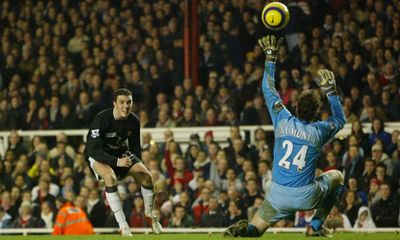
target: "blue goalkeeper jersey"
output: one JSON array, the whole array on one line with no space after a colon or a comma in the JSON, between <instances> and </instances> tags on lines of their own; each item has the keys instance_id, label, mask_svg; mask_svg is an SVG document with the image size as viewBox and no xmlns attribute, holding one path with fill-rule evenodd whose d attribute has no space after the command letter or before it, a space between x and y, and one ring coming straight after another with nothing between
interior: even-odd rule
<instances>
[{"instance_id":1,"label":"blue goalkeeper jersey","mask_svg":"<svg viewBox=\"0 0 400 240\"><path fill-rule=\"evenodd\" d=\"M332 95L328 97L331 106L332 114L326 121L319 121L310 123L299 119L290 113L283 104L274 86L275 82L274 76L275 72L275 64L271 62L267 62L265 66L264 76L262 82L262 89L265 101L274 126L275 141L273 157L274 156L272 172L272 180L276 183L284 186L293 187L301 187L309 184L314 181L317 162L322 146L330 139L341 129L343 128L346 122L342 106L337 95Z\"/></svg>"}]
</instances>

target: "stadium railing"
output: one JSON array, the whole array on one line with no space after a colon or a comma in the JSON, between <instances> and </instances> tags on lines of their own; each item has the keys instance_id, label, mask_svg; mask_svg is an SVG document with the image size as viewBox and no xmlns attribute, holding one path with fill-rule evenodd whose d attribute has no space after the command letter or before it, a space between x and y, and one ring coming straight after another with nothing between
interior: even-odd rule
<instances>
[{"instance_id":1,"label":"stadium railing","mask_svg":"<svg viewBox=\"0 0 400 240\"><path fill-rule=\"evenodd\" d=\"M162 233L202 233L206 234L221 233L221 235L226 228L164 228ZM30 234L51 234L53 229L35 228L11 228L9 229L0 229L0 235L13 234L29 235ZM386 232L399 232L400 228L386 228L364 229L355 229L351 228L349 229L339 228L334 231L337 232L371 233ZM273 233L285 232L290 233L305 233L305 227L300 227L298 228L269 228L266 232ZM115 228L94 228L94 232L97 234L115 234L119 233L119 229ZM143 233L147 234L152 233L151 228L133 228L130 230L134 233Z\"/></svg>"},{"instance_id":2,"label":"stadium railing","mask_svg":"<svg viewBox=\"0 0 400 240\"><path fill-rule=\"evenodd\" d=\"M196 133L199 135L201 140L204 140L204 134L208 131L212 131L215 141L221 144L222 148L228 144L227 139L229 136L229 126L222 126L220 127L195 127L173 128L169 128L174 134L174 138L176 142L180 143L182 148L185 149L190 140L190 134ZM82 141L86 141L88 129L81 129L77 130L19 130L18 133L21 137L27 138L28 141L32 140L34 136L49 137L54 137L60 133L64 133L70 136L75 136L82 137ZM272 125L266 125L264 126L240 126L241 133L242 137L248 139L250 143L254 142L255 129L261 127L266 131L271 133L274 129ZM142 128L140 133L151 133L153 140L158 143L164 142L164 133L168 128ZM0 153L3 155L8 146L8 138L10 134L10 131L0 131ZM389 122L385 124L385 131L390 133L394 130L400 130L400 122ZM351 124L347 124L336 136L338 138L343 138L347 136L351 133ZM371 123L363 123L363 129L365 133L371 133Z\"/></svg>"}]
</instances>

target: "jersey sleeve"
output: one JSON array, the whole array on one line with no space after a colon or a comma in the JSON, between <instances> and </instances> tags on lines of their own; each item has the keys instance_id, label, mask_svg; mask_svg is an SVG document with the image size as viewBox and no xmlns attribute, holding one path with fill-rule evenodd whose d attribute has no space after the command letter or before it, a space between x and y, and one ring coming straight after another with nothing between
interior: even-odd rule
<instances>
[{"instance_id":1,"label":"jersey sleeve","mask_svg":"<svg viewBox=\"0 0 400 240\"><path fill-rule=\"evenodd\" d=\"M134 126L132 135L130 136L129 143L129 148L130 152L140 159L141 159L141 150L140 135L141 137L140 130L140 122L137 116L135 114L134 116L134 123L133 121Z\"/></svg>"},{"instance_id":2,"label":"jersey sleeve","mask_svg":"<svg viewBox=\"0 0 400 240\"><path fill-rule=\"evenodd\" d=\"M271 116L272 122L276 127L280 120L288 118L292 115L286 108L283 104L281 99L278 93L275 88L275 80L274 76L275 72L275 63L270 62L266 62L265 65L264 74L262 82L262 90L266 105Z\"/></svg>"},{"instance_id":3,"label":"jersey sleeve","mask_svg":"<svg viewBox=\"0 0 400 240\"><path fill-rule=\"evenodd\" d=\"M326 142L333 137L343 128L346 123L346 121L342 105L337 95L329 95L331 96L327 96L331 106L332 117L331 115L327 120L323 121L317 122L317 128L322 136L322 140L324 144Z\"/></svg>"},{"instance_id":4,"label":"jersey sleeve","mask_svg":"<svg viewBox=\"0 0 400 240\"><path fill-rule=\"evenodd\" d=\"M105 136L104 127L102 127L102 119L101 115L97 115L92 123L90 127L88 136L87 141L87 150L89 157L91 157L95 160L102 163L106 164L110 166L116 166L118 158L109 154L105 151L103 150L104 148L104 140Z\"/></svg>"}]
</instances>

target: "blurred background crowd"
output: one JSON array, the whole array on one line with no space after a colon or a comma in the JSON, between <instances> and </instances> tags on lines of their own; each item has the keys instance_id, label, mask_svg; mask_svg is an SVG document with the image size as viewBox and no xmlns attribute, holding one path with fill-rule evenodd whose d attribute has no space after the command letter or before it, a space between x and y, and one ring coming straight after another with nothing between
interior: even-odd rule
<instances>
[{"instance_id":1,"label":"blurred background crowd","mask_svg":"<svg viewBox=\"0 0 400 240\"><path fill-rule=\"evenodd\" d=\"M264 55L256 41L267 32L258 18L265 2L248 0L199 1L200 39L200 81L197 86L183 75L183 0L130 0L108 1L83 0L11 1L0 1L0 130L65 129L87 128L97 112L112 105L113 91L124 86L134 93L134 111L140 118L142 127L231 126L228 138L229 146L224 148L214 141L212 130L204 136L191 135L189 146L185 149L174 141L173 131L166 130L164 142L154 143L150 134L142 134L142 159L154 176L157 195L156 201L164 227L220 227L229 225L240 218L251 217L260 205L271 181L272 148L273 138L261 128L257 129L252 145L241 136L239 125L271 125L259 87L263 74ZM339 204L333 209L326 223L329 227L398 227L400 223L399 209L400 179L400 131L384 132L385 122L400 121L400 82L399 78L400 56L400 0L332 1L287 1L292 19L285 31L286 45L280 49L276 76L277 89L285 105L294 113L297 97L302 90L315 88L313 80L319 67L327 67L335 73L347 120L352 126L351 135L344 139L336 139L325 147L320 160L317 174L332 169L341 169L345 174L347 190ZM0 227L52 227L59 202L56 197L62 196L84 209L95 227L117 226L102 193L102 188L91 175L83 154L85 146L60 133L55 140L36 137L27 145L15 131L11 131L8 148L0 162ZM143 201L138 186L130 177L118 186L128 221L132 227L147 227L150 223L144 218ZM305 226L315 212L297 212L292 218L279 222L278 226ZM321 120L329 116L329 104L322 107ZM371 133L363 133L362 123L372 123Z\"/></svg>"}]
</instances>

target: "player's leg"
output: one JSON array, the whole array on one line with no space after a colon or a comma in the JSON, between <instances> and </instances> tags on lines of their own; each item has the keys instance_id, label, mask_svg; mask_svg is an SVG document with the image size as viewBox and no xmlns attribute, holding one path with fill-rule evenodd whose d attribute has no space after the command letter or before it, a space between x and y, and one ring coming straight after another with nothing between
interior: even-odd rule
<instances>
[{"instance_id":1,"label":"player's leg","mask_svg":"<svg viewBox=\"0 0 400 240\"><path fill-rule=\"evenodd\" d=\"M154 201L154 188L151 174L147 168L145 167L143 163L136 163L131 169L130 174L141 187L141 193L142 193L145 205L145 209L146 215L150 213L153 209Z\"/></svg>"},{"instance_id":2,"label":"player's leg","mask_svg":"<svg viewBox=\"0 0 400 240\"><path fill-rule=\"evenodd\" d=\"M94 160L95 159L90 159L90 165L93 170L97 176L96 177L100 176L104 180L105 184L105 189L106 197L111 209L114 214L115 218L119 225L119 227L123 236L132 236L128 223L127 223L125 215L123 211L122 204L119 194L117 190L117 178L114 171L111 167L107 165Z\"/></svg>"},{"instance_id":3,"label":"player's leg","mask_svg":"<svg viewBox=\"0 0 400 240\"><path fill-rule=\"evenodd\" d=\"M130 171L130 175L133 176L136 182L141 185L141 192L144 200L145 210L145 216L152 218L152 228L155 234L159 234L162 230L162 226L160 225L158 217L153 214L154 202L154 189L152 177L150 171L146 168L142 162L137 162L139 163L134 164Z\"/></svg>"},{"instance_id":4,"label":"player's leg","mask_svg":"<svg viewBox=\"0 0 400 240\"><path fill-rule=\"evenodd\" d=\"M264 233L272 224L276 222L281 218L275 208L274 209L268 200L264 200L264 201L249 224L246 219L241 220L236 223L232 225L224 232L224 236L235 237L241 236L242 237L261 237Z\"/></svg>"},{"instance_id":5,"label":"player's leg","mask_svg":"<svg viewBox=\"0 0 400 240\"><path fill-rule=\"evenodd\" d=\"M342 193L344 188L343 181L344 181L343 176L341 172L337 170L331 170L321 175L319 179L323 186L324 184L327 188L328 193L322 201L318 208L316 213L313 218L308 228L306 233L308 236L319 235L325 235L323 231L322 226L329 213L337 201L340 197Z\"/></svg>"}]
</instances>

